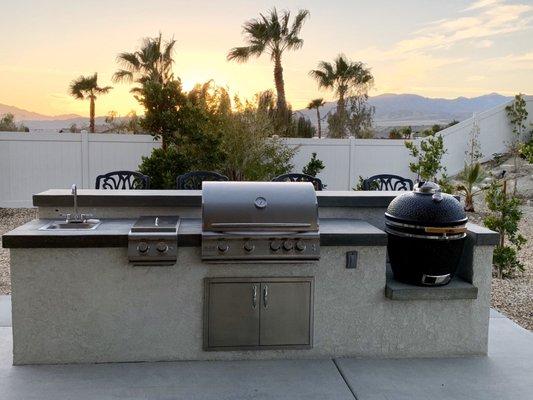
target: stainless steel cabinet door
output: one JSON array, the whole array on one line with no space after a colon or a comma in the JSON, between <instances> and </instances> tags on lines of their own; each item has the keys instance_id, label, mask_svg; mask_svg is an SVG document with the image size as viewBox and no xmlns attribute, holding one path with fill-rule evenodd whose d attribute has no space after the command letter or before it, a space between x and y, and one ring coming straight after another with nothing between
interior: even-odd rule
<instances>
[{"instance_id":1,"label":"stainless steel cabinet door","mask_svg":"<svg viewBox=\"0 0 533 400\"><path fill-rule=\"evenodd\" d=\"M259 345L259 308L260 284L251 282L219 283L210 282L209 287L208 322L208 347L256 346Z\"/></svg>"},{"instance_id":2,"label":"stainless steel cabinet door","mask_svg":"<svg viewBox=\"0 0 533 400\"><path fill-rule=\"evenodd\" d=\"M310 281L291 282L265 282L261 283L261 308L260 337L259 342L261 346L309 346L311 342L312 287Z\"/></svg>"}]
</instances>

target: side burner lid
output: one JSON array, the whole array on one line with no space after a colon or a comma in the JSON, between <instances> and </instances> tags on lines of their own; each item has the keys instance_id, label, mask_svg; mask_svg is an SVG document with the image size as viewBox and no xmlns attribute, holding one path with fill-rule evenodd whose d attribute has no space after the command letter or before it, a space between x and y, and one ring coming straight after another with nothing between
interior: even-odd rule
<instances>
[{"instance_id":1,"label":"side burner lid","mask_svg":"<svg viewBox=\"0 0 533 400\"><path fill-rule=\"evenodd\" d=\"M176 231L179 218L178 216L140 216L131 228L131 232L174 232Z\"/></svg>"}]
</instances>

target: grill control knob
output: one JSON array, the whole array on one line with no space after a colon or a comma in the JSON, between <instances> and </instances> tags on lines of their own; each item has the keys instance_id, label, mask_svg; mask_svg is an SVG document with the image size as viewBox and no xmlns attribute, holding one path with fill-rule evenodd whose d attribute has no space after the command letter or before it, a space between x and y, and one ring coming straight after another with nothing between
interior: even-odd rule
<instances>
[{"instance_id":1,"label":"grill control knob","mask_svg":"<svg viewBox=\"0 0 533 400\"><path fill-rule=\"evenodd\" d=\"M296 249L297 250L302 252L303 251L306 249L306 243L300 240L298 241L297 241L295 245Z\"/></svg>"},{"instance_id":2,"label":"grill control knob","mask_svg":"<svg viewBox=\"0 0 533 400\"><path fill-rule=\"evenodd\" d=\"M293 249L293 242L289 240L285 240L283 243L283 249L287 251L289 251Z\"/></svg>"},{"instance_id":3,"label":"grill control knob","mask_svg":"<svg viewBox=\"0 0 533 400\"><path fill-rule=\"evenodd\" d=\"M156 250L160 253L165 253L167 252L169 248L167 244L164 242L158 242L156 246Z\"/></svg>"},{"instance_id":4,"label":"grill control knob","mask_svg":"<svg viewBox=\"0 0 533 400\"><path fill-rule=\"evenodd\" d=\"M246 241L244 244L244 248L246 252L252 252L254 250L255 246L251 241Z\"/></svg>"},{"instance_id":5,"label":"grill control knob","mask_svg":"<svg viewBox=\"0 0 533 400\"><path fill-rule=\"evenodd\" d=\"M229 246L228 243L224 242L219 242L217 248L220 252L227 252L229 250Z\"/></svg>"},{"instance_id":6,"label":"grill control knob","mask_svg":"<svg viewBox=\"0 0 533 400\"><path fill-rule=\"evenodd\" d=\"M139 253L144 254L148 252L149 248L149 244L145 242L140 242L137 247L137 251L138 249Z\"/></svg>"},{"instance_id":7,"label":"grill control knob","mask_svg":"<svg viewBox=\"0 0 533 400\"><path fill-rule=\"evenodd\" d=\"M277 240L273 240L270 244L270 249L274 251L278 251L281 247L282 244L281 241Z\"/></svg>"}]
</instances>

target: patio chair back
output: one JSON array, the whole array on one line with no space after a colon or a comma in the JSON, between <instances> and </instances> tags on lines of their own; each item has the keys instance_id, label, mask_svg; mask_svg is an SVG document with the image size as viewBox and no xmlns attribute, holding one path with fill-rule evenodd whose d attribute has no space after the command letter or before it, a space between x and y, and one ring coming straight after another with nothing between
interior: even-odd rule
<instances>
[{"instance_id":1,"label":"patio chair back","mask_svg":"<svg viewBox=\"0 0 533 400\"><path fill-rule=\"evenodd\" d=\"M176 188L179 190L202 190L202 182L207 181L227 181L230 179L226 176L212 171L194 171L178 176L177 179L177 183Z\"/></svg>"},{"instance_id":2,"label":"patio chair back","mask_svg":"<svg viewBox=\"0 0 533 400\"><path fill-rule=\"evenodd\" d=\"M114 171L97 176L95 185L95 189L121 189L134 190L149 189L150 183L150 177L134 171Z\"/></svg>"},{"instance_id":3,"label":"patio chair back","mask_svg":"<svg viewBox=\"0 0 533 400\"><path fill-rule=\"evenodd\" d=\"M368 178L363 181L363 190L391 191L409 191L413 190L413 181L410 179L401 177L401 176L389 174L381 174L379 175L375 175Z\"/></svg>"},{"instance_id":4,"label":"patio chair back","mask_svg":"<svg viewBox=\"0 0 533 400\"><path fill-rule=\"evenodd\" d=\"M311 182L315 188L316 191L321 191L324 189L324 185L320 179L306 174L296 173L290 173L288 174L284 174L276 177L271 181L276 182Z\"/></svg>"}]
</instances>

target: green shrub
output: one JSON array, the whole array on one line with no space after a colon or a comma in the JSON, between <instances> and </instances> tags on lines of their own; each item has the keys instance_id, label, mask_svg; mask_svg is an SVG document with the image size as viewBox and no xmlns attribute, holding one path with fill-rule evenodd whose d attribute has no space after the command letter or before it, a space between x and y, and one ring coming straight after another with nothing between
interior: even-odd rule
<instances>
[{"instance_id":1,"label":"green shrub","mask_svg":"<svg viewBox=\"0 0 533 400\"><path fill-rule=\"evenodd\" d=\"M521 210L519 209L520 201L517 197L508 195L502 185L494 181L489 188L486 195L486 202L487 206L492 213L484 219L484 225L500 234L500 244L494 249L493 264L499 277L504 278L514 275L516 272L524 270L524 266L517 258L517 252L526 243L526 239L519 232L518 224L522 216ZM507 240L509 245L505 244Z\"/></svg>"},{"instance_id":2,"label":"green shrub","mask_svg":"<svg viewBox=\"0 0 533 400\"><path fill-rule=\"evenodd\" d=\"M307 165L303 167L302 171L303 173L311 176L316 177L318 173L320 173L325 167L324 163L319 159L317 159L317 153L313 152L310 160Z\"/></svg>"},{"instance_id":3,"label":"green shrub","mask_svg":"<svg viewBox=\"0 0 533 400\"><path fill-rule=\"evenodd\" d=\"M187 156L179 152L175 146L169 145L166 150L159 148L154 149L149 157L142 157L142 161L138 168L140 172L150 177L150 189L175 189L177 176L191 170L191 163Z\"/></svg>"},{"instance_id":4,"label":"green shrub","mask_svg":"<svg viewBox=\"0 0 533 400\"><path fill-rule=\"evenodd\" d=\"M411 157L415 158L416 161L409 164L409 167L412 172L417 174L422 181L437 181L439 172L444 173L446 172L446 168L440 163L443 156L447 151L444 147L443 137L441 135L431 134L421 141L419 148L415 142L405 142L405 146L409 151Z\"/></svg>"}]
</instances>

